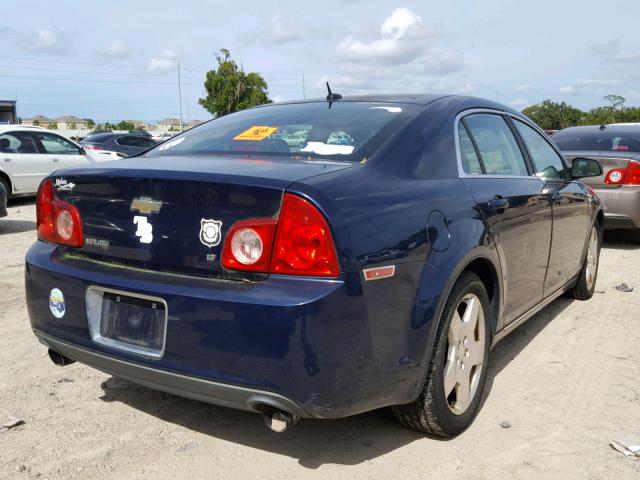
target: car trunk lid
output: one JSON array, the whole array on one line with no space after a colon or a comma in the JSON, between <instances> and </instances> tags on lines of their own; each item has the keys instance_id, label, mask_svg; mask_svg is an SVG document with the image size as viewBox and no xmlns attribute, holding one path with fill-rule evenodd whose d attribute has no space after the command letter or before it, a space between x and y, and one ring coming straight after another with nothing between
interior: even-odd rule
<instances>
[{"instance_id":1,"label":"car trunk lid","mask_svg":"<svg viewBox=\"0 0 640 480\"><path fill-rule=\"evenodd\" d=\"M605 180L610 171L616 169L626 169L630 160L640 161L640 154L633 152L592 152L575 151L563 153L571 164L575 158L588 158L596 160L602 165L603 173L601 176L582 178L583 183L594 188L605 189L614 189L619 188L622 184L606 184Z\"/></svg>"},{"instance_id":2,"label":"car trunk lid","mask_svg":"<svg viewBox=\"0 0 640 480\"><path fill-rule=\"evenodd\" d=\"M226 232L237 220L278 216L285 189L291 182L350 167L349 163L235 158L231 157L205 158L166 157L150 159L138 157L95 167L70 169L58 173L53 177L56 193L60 198L75 205L81 214L85 244L78 252L97 259L130 265L139 268L222 278L248 278L251 274L240 274L227 271L221 267L220 258Z\"/></svg>"}]
</instances>

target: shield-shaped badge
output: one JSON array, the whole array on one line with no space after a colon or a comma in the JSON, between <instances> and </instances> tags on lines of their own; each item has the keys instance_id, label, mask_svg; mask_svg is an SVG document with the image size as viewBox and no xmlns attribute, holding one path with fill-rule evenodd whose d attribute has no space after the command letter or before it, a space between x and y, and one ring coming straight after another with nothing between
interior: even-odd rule
<instances>
[{"instance_id":1,"label":"shield-shaped badge","mask_svg":"<svg viewBox=\"0 0 640 480\"><path fill-rule=\"evenodd\" d=\"M222 221L215 220L202 218L201 221L200 240L202 244L210 248L219 245L221 238L221 233Z\"/></svg>"}]
</instances>

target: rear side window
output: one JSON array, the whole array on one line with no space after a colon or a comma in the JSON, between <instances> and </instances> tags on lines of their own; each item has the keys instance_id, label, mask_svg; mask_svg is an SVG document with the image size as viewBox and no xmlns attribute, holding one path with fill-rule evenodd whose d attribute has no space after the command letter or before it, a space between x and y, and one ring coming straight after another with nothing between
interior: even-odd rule
<instances>
[{"instance_id":1,"label":"rear side window","mask_svg":"<svg viewBox=\"0 0 640 480\"><path fill-rule=\"evenodd\" d=\"M524 142L528 150L535 169L535 174L539 177L545 179L570 179L569 174L561 158L546 140L534 129L528 125L514 118L514 123Z\"/></svg>"},{"instance_id":2,"label":"rear side window","mask_svg":"<svg viewBox=\"0 0 640 480\"><path fill-rule=\"evenodd\" d=\"M528 176L525 159L510 128L502 116L493 114L473 114L465 117L464 121L469 129L469 133L475 141L481 161L487 175Z\"/></svg>"},{"instance_id":3,"label":"rear side window","mask_svg":"<svg viewBox=\"0 0 640 480\"><path fill-rule=\"evenodd\" d=\"M613 151L628 152L640 152L640 127L635 131L629 129L626 131L616 131L608 128L602 131L598 130L586 130L582 127L565 129L553 135L553 140L560 149L564 151L600 151L609 152Z\"/></svg>"},{"instance_id":4,"label":"rear side window","mask_svg":"<svg viewBox=\"0 0 640 480\"><path fill-rule=\"evenodd\" d=\"M461 158L463 168L466 174L473 175L480 175L483 173L480 161L470 136L466 127L462 122L459 127L459 139Z\"/></svg>"},{"instance_id":5,"label":"rear side window","mask_svg":"<svg viewBox=\"0 0 640 480\"><path fill-rule=\"evenodd\" d=\"M68 155L76 155L80 154L79 148L72 143L65 139L56 135L45 133L38 133L36 134L47 154Z\"/></svg>"},{"instance_id":6,"label":"rear side window","mask_svg":"<svg viewBox=\"0 0 640 480\"><path fill-rule=\"evenodd\" d=\"M28 132L13 132L0 135L0 152L4 153L27 154L31 154L38 153L36 147L32 134Z\"/></svg>"},{"instance_id":7,"label":"rear side window","mask_svg":"<svg viewBox=\"0 0 640 480\"><path fill-rule=\"evenodd\" d=\"M120 145L137 147L149 148L155 145L154 141L148 138L140 136L125 136L117 138L117 143Z\"/></svg>"}]
</instances>

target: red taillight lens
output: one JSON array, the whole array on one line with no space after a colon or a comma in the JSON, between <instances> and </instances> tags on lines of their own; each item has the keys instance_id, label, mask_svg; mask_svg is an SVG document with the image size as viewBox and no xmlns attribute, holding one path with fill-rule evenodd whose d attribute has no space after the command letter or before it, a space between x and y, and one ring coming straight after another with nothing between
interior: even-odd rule
<instances>
[{"instance_id":1,"label":"red taillight lens","mask_svg":"<svg viewBox=\"0 0 640 480\"><path fill-rule=\"evenodd\" d=\"M339 266L334 244L329 227L325 219L315 206L303 198L290 194L285 194L277 231L275 243L271 261L271 272L280 274L337 277L339 273Z\"/></svg>"},{"instance_id":2,"label":"red taillight lens","mask_svg":"<svg viewBox=\"0 0 640 480\"><path fill-rule=\"evenodd\" d=\"M605 180L605 184L622 184L625 176L626 169L611 169L607 174Z\"/></svg>"},{"instance_id":3,"label":"red taillight lens","mask_svg":"<svg viewBox=\"0 0 640 480\"><path fill-rule=\"evenodd\" d=\"M635 161L631 159L628 164L624 178L624 185L640 185L640 162Z\"/></svg>"},{"instance_id":4,"label":"red taillight lens","mask_svg":"<svg viewBox=\"0 0 640 480\"><path fill-rule=\"evenodd\" d=\"M278 218L259 219L245 220L237 222L231 227L226 236L225 243L223 247L222 260L223 267L234 270L238 270L268 273L273 241Z\"/></svg>"},{"instance_id":5,"label":"red taillight lens","mask_svg":"<svg viewBox=\"0 0 640 480\"><path fill-rule=\"evenodd\" d=\"M222 256L222 265L227 269L289 275L337 277L340 272L334 244L329 227L324 217L315 206L303 198L287 193L284 198L279 218L270 218L246 220L236 222L226 235Z\"/></svg>"},{"instance_id":6,"label":"red taillight lens","mask_svg":"<svg viewBox=\"0 0 640 480\"><path fill-rule=\"evenodd\" d=\"M81 218L78 209L73 205L57 198L54 192L52 180L46 179L40 186L38 191L36 204L37 220L37 231L38 239L54 243L75 247L82 247L84 243Z\"/></svg>"},{"instance_id":7,"label":"red taillight lens","mask_svg":"<svg viewBox=\"0 0 640 480\"><path fill-rule=\"evenodd\" d=\"M101 145L93 144L83 144L82 146L87 150L102 150L105 148Z\"/></svg>"}]
</instances>

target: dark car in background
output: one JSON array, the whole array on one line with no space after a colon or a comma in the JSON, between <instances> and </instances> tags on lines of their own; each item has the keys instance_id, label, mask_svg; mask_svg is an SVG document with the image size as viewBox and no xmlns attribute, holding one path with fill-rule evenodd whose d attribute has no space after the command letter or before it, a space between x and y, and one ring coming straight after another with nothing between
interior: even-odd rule
<instances>
[{"instance_id":1,"label":"dark car in background","mask_svg":"<svg viewBox=\"0 0 640 480\"><path fill-rule=\"evenodd\" d=\"M136 155L158 144L147 134L129 134L107 133L99 133L86 138L80 143L86 150L103 150L112 151L130 156Z\"/></svg>"},{"instance_id":2,"label":"dark car in background","mask_svg":"<svg viewBox=\"0 0 640 480\"><path fill-rule=\"evenodd\" d=\"M26 255L26 293L31 326L58 366L78 361L153 388L215 404L261 413L272 430L283 431L300 417L323 419L340 418L391 405L402 424L420 431L441 436L457 435L470 424L480 406L492 345L565 292L582 301L591 297L595 289L603 219L598 199L578 179L602 173L596 160L576 159L571 170L549 137L521 113L492 101L462 96L430 95L337 98L330 94L328 99L272 104L225 115L181 134L136 158L54 172L41 185L37 201L38 239ZM302 137L289 144L279 132Z\"/></svg>"},{"instance_id":3,"label":"dark car in background","mask_svg":"<svg viewBox=\"0 0 640 480\"><path fill-rule=\"evenodd\" d=\"M603 125L572 127L564 129L553 135L552 139L563 152L571 163L575 157L585 157L598 160L603 168L603 174L596 177L585 178L583 182L593 188L602 202L605 216L605 229L640 229L640 124L611 124Z\"/></svg>"}]
</instances>

